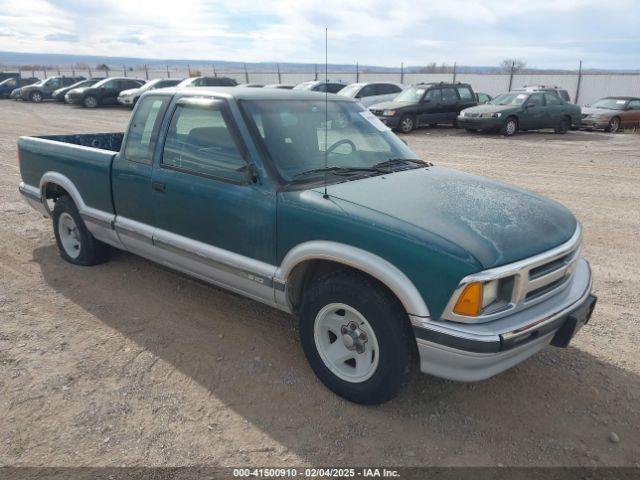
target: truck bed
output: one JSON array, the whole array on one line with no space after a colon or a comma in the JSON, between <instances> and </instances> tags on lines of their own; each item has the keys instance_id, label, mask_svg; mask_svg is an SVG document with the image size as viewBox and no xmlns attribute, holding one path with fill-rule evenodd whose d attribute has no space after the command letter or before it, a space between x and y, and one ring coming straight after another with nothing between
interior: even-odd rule
<instances>
[{"instance_id":1,"label":"truck bed","mask_svg":"<svg viewBox=\"0 0 640 480\"><path fill-rule=\"evenodd\" d=\"M67 177L78 189L87 206L106 212L114 213L111 192L111 167L114 157L118 154L124 137L124 133L96 133L90 134L55 135L36 137L21 137L18 144L21 174L25 184L39 188L44 174L51 172Z\"/></svg>"}]
</instances>

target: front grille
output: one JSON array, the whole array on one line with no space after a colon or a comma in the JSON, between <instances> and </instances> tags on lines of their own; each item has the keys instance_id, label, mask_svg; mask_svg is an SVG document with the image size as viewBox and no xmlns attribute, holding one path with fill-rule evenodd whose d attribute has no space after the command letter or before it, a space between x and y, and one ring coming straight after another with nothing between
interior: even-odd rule
<instances>
[{"instance_id":1,"label":"front grille","mask_svg":"<svg viewBox=\"0 0 640 480\"><path fill-rule=\"evenodd\" d=\"M572 273L579 258L580 245L578 241L571 250L555 258L550 259L529 269L527 274L522 275L522 280L524 283L522 290L524 294L523 303L528 304L533 301L546 297L557 291L566 284Z\"/></svg>"},{"instance_id":2,"label":"front grille","mask_svg":"<svg viewBox=\"0 0 640 480\"><path fill-rule=\"evenodd\" d=\"M377 116L382 116L383 112L383 110L373 109L369 111Z\"/></svg>"},{"instance_id":3,"label":"front grille","mask_svg":"<svg viewBox=\"0 0 640 480\"><path fill-rule=\"evenodd\" d=\"M477 113L467 113L466 112L465 117L474 118L480 117L481 114Z\"/></svg>"}]
</instances>

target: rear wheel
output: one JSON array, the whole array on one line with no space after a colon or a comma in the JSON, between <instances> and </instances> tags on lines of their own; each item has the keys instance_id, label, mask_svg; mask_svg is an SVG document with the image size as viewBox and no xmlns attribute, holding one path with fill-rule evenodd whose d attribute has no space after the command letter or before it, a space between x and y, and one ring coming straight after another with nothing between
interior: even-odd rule
<instances>
[{"instance_id":1,"label":"rear wheel","mask_svg":"<svg viewBox=\"0 0 640 480\"><path fill-rule=\"evenodd\" d=\"M516 118L514 117L508 117L505 122L504 126L502 128L501 133L505 136L509 137L515 135L516 132L517 134L518 128L518 122Z\"/></svg>"},{"instance_id":2,"label":"rear wheel","mask_svg":"<svg viewBox=\"0 0 640 480\"><path fill-rule=\"evenodd\" d=\"M83 101L84 106L88 108L93 108L97 107L98 103L98 102L95 96L90 95L86 97L85 97Z\"/></svg>"},{"instance_id":3,"label":"rear wheel","mask_svg":"<svg viewBox=\"0 0 640 480\"><path fill-rule=\"evenodd\" d=\"M620 118L618 117L613 117L610 121L608 126L605 129L606 132L616 133L619 132L620 128Z\"/></svg>"},{"instance_id":4,"label":"rear wheel","mask_svg":"<svg viewBox=\"0 0 640 480\"><path fill-rule=\"evenodd\" d=\"M560 134L566 134L570 128L571 124L570 120L566 117L562 117L554 129L555 133Z\"/></svg>"},{"instance_id":5,"label":"rear wheel","mask_svg":"<svg viewBox=\"0 0 640 480\"><path fill-rule=\"evenodd\" d=\"M312 283L305 294L300 315L300 338L304 352L310 365L320 380L335 393L351 401L364 404L380 404L396 396L408 382L413 361L415 342L406 314L393 296L378 282L356 271L344 271L320 277Z\"/></svg>"},{"instance_id":6,"label":"rear wheel","mask_svg":"<svg viewBox=\"0 0 640 480\"><path fill-rule=\"evenodd\" d=\"M406 113L400 120L398 125L397 130L405 134L411 133L415 128L415 120L413 116Z\"/></svg>"},{"instance_id":7,"label":"rear wheel","mask_svg":"<svg viewBox=\"0 0 640 480\"><path fill-rule=\"evenodd\" d=\"M69 196L62 196L57 199L53 211L53 227L56 240L62 258L71 263L77 265L88 266L98 264L106 261L108 253L108 246L100 241L96 240L86 227L77 209L75 204Z\"/></svg>"},{"instance_id":8,"label":"rear wheel","mask_svg":"<svg viewBox=\"0 0 640 480\"><path fill-rule=\"evenodd\" d=\"M30 95L30 100L35 103L41 103L43 100L43 96L41 92L36 92L38 91L34 92Z\"/></svg>"}]
</instances>

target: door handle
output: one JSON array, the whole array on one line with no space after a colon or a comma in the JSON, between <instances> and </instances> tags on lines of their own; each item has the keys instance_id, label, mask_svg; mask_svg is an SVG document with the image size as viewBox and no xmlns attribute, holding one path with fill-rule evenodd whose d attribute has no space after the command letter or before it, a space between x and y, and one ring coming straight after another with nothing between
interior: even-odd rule
<instances>
[{"instance_id":1,"label":"door handle","mask_svg":"<svg viewBox=\"0 0 640 480\"><path fill-rule=\"evenodd\" d=\"M162 182L154 181L153 180L152 185L153 190L155 190L159 192L164 192L165 190L166 184Z\"/></svg>"}]
</instances>

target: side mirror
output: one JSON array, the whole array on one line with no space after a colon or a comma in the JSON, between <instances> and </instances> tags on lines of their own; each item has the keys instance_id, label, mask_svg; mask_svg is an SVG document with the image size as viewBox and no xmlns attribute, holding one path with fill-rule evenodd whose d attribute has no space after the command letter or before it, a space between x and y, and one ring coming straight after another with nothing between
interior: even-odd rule
<instances>
[{"instance_id":1,"label":"side mirror","mask_svg":"<svg viewBox=\"0 0 640 480\"><path fill-rule=\"evenodd\" d=\"M426 98L424 98L421 103L430 103L431 101L430 99Z\"/></svg>"},{"instance_id":2,"label":"side mirror","mask_svg":"<svg viewBox=\"0 0 640 480\"><path fill-rule=\"evenodd\" d=\"M531 108L535 106L536 105L532 103L528 103L525 105L525 109L527 109Z\"/></svg>"}]
</instances>

